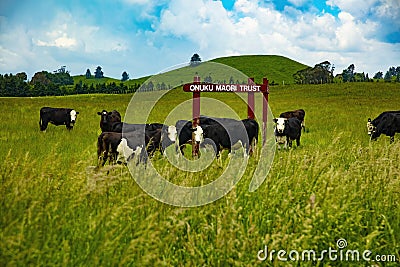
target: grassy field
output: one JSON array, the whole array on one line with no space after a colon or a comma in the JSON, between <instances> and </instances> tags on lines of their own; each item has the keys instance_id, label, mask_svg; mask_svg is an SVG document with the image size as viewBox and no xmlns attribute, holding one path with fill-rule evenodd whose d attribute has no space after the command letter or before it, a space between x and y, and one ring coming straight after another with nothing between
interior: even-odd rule
<instances>
[{"instance_id":1,"label":"grassy field","mask_svg":"<svg viewBox=\"0 0 400 267\"><path fill-rule=\"evenodd\" d=\"M132 95L87 95L60 97L20 98L0 98L3 131L0 137L0 192L1 196L0 237L0 266L274 266L398 266L400 258L400 135L396 134L394 143L389 145L389 138L382 136L375 142L370 142L366 132L367 117L375 117L385 110L399 109L400 89L398 84L376 83L357 83L308 86L272 86L269 99L272 112L277 116L280 112L297 108L305 108L307 132L302 135L302 145L287 151L276 151L272 167L264 183L254 193L247 190L257 162L255 158L251 158L242 178L226 196L210 204L194 208L180 208L158 202L141 190L125 166L106 166L98 172L93 169L96 164L96 140L100 132L97 111L118 109L123 115ZM228 161L226 156L220 161L216 161L201 175L175 171L159 153L153 160L156 167L170 174L170 180L178 184L195 185L209 182L223 171ZM42 106L71 107L80 112L74 129L69 132L63 127L50 125L46 133L39 132L39 110ZM330 260L326 253L323 261L301 260L301 251L314 250L318 256L325 250L338 250L337 243L338 239L345 239L348 246L339 251L356 250L360 252L360 261L347 261L339 256L336 260ZM150 119L155 121L164 119L171 108L192 97L178 89L172 91L164 97ZM212 94L227 103L242 116L246 115L245 105L231 94ZM280 261L277 255L278 250L299 251L299 261ZM385 255L387 262L363 261L361 255L366 250L372 251L370 259ZM261 262L256 255L267 246L269 254L274 249L274 255ZM389 255L395 256L398 262L388 262ZM146 170L135 173L146 178Z\"/></svg>"}]
</instances>

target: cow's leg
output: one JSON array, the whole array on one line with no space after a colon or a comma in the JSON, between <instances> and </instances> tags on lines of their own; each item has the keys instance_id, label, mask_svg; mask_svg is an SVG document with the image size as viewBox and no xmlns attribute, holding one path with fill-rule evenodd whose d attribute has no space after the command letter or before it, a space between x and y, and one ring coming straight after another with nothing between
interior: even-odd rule
<instances>
[{"instance_id":1,"label":"cow's leg","mask_svg":"<svg viewBox=\"0 0 400 267\"><path fill-rule=\"evenodd\" d=\"M42 123L40 125L40 129L41 131L45 131L47 129L48 123L47 121L42 121Z\"/></svg>"},{"instance_id":2,"label":"cow's leg","mask_svg":"<svg viewBox=\"0 0 400 267\"><path fill-rule=\"evenodd\" d=\"M300 145L300 135L296 140L297 147L301 146Z\"/></svg>"},{"instance_id":3,"label":"cow's leg","mask_svg":"<svg viewBox=\"0 0 400 267\"><path fill-rule=\"evenodd\" d=\"M292 146L292 141L288 136L287 139L288 147L291 148Z\"/></svg>"}]
</instances>

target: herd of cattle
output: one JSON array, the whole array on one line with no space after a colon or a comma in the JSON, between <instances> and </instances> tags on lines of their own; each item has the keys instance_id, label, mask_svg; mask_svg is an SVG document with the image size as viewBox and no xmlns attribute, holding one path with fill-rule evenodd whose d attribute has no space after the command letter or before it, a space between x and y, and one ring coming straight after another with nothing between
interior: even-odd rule
<instances>
[{"instance_id":1,"label":"herd of cattle","mask_svg":"<svg viewBox=\"0 0 400 267\"><path fill-rule=\"evenodd\" d=\"M169 145L175 145L177 153L184 153L184 148L186 144L194 142L202 148L210 144L216 155L223 149L231 150L234 145L238 143L244 147L246 156L251 153L258 140L259 126L255 120L251 119L236 120L229 118L220 118L200 116L198 126L193 127L192 121L178 120L175 125L165 125L160 123L140 124L131 124L122 122L120 113L115 110L109 112L104 110L97 113L100 117L100 125L101 133L98 137L97 144L97 154L99 166L103 166L107 161L125 163L131 160L136 156L137 162L146 163L149 156L153 155L156 150L163 152ZM292 141L296 140L297 146L300 146L301 131L305 131L305 112L302 108L292 111L281 113L279 117L273 119L275 126L274 130L275 138L279 150L282 144L285 148L292 146ZM393 143L395 133L400 133L400 111L385 111L373 120L368 118L367 127L371 140L375 140L382 134L388 135ZM49 122L55 125L66 125L67 129L71 130L75 124L78 113L75 109L43 107L40 111L40 130L45 131Z\"/></svg>"}]
</instances>

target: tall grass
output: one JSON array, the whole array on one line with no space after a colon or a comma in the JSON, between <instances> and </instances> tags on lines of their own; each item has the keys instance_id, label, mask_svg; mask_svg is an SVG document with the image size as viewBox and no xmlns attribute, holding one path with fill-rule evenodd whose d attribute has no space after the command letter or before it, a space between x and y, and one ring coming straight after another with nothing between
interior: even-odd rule
<instances>
[{"instance_id":1,"label":"tall grass","mask_svg":"<svg viewBox=\"0 0 400 267\"><path fill-rule=\"evenodd\" d=\"M143 266L253 266L257 265L278 266L365 266L367 262L323 261L306 261L284 262L275 259L261 262L256 254L267 245L270 250L313 250L321 252L330 248L337 249L336 240L344 237L348 243L347 249L362 251L371 250L374 255L395 255L398 261L374 265L397 266L400 258L400 144L397 134L393 145L383 136L376 142L369 142L365 126L366 118L378 115L380 111L395 108L400 99L399 89L389 85L372 88L375 83L346 87L322 86L278 87L271 92L271 107L275 114L298 106L306 109L306 124L308 131L302 135L302 145L287 151L277 151L271 170L265 181L257 191L250 193L248 188L257 161L251 157L243 177L226 196L208 205L194 208L180 208L161 203L150 197L136 184L135 179L145 177L146 170L138 170L134 180L125 166L106 166L98 172L93 168L96 163L96 142L99 118L96 112L105 108L123 110L130 96L87 96L14 99L0 99L1 109L13 114L6 121L0 148L0 180L1 207L0 264L6 266L108 266L112 265ZM44 105L73 107L80 111L76 126L70 133L63 127L50 125L46 133L39 132L38 111ZM177 184L198 185L198 175L175 172L158 153L153 163L164 172L171 172L169 179ZM210 180L227 165L225 161L214 163L207 172ZM171 92L171 96L164 99L166 104L177 100L180 94ZM375 105L367 105L372 97Z\"/></svg>"}]
</instances>

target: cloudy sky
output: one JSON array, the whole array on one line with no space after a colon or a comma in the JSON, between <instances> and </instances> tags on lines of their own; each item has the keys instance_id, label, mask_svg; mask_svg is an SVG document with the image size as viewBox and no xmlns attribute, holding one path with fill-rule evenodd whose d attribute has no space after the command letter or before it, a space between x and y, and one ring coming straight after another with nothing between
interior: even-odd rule
<instances>
[{"instance_id":1,"label":"cloudy sky","mask_svg":"<svg viewBox=\"0 0 400 267\"><path fill-rule=\"evenodd\" d=\"M400 0L224 0L220 1L204 0L159 0L155 1L143 0L114 0L28 1L0 0L0 74L26 72L29 78L36 72L42 70L53 71L65 65L72 75L84 74L88 68L93 72L98 65L102 66L105 76L121 79L123 71L127 71L131 78L154 74L172 66L189 61L193 53L198 53L203 61L223 56L256 54L271 55L282 55L310 66L327 60L336 66L335 74L340 73L352 63L356 66L355 72L368 72L371 78L377 71L386 72L389 66L400 66Z\"/></svg>"}]
</instances>

